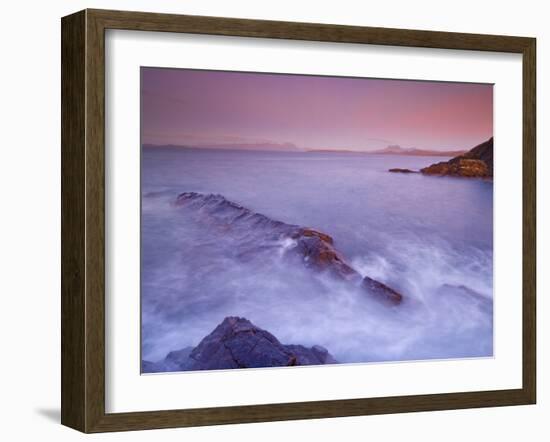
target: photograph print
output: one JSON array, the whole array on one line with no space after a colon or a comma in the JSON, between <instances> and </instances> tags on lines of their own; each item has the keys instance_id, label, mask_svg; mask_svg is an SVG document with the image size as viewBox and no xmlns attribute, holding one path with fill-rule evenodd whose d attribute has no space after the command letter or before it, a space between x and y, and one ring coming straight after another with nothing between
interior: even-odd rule
<instances>
[{"instance_id":1,"label":"photograph print","mask_svg":"<svg viewBox=\"0 0 550 442\"><path fill-rule=\"evenodd\" d=\"M154 373L456 359L493 357L493 84L141 67L141 373Z\"/></svg>"}]
</instances>

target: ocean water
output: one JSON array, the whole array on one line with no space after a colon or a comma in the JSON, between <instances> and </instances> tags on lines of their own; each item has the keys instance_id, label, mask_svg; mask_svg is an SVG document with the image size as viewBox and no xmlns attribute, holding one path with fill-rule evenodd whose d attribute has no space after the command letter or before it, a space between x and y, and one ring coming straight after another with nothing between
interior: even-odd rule
<instances>
[{"instance_id":1,"label":"ocean water","mask_svg":"<svg viewBox=\"0 0 550 442\"><path fill-rule=\"evenodd\" d=\"M391 173L386 170L395 167L417 169L445 158L325 153L258 152L163 148L142 148L141 282L143 359L157 362L170 351L196 345L227 316L242 316L272 333L284 344L323 345L339 362L348 363L492 356L493 350L493 185L490 181ZM185 191L220 194L227 199L276 220L314 228L333 236L336 247L360 274L379 280L403 294L404 300L400 306L387 307L363 296L353 288L285 259L283 243L279 252L260 253L248 259L236 259L247 233L236 237L173 204L178 195ZM249 240L256 238L251 230Z\"/></svg>"}]
</instances>

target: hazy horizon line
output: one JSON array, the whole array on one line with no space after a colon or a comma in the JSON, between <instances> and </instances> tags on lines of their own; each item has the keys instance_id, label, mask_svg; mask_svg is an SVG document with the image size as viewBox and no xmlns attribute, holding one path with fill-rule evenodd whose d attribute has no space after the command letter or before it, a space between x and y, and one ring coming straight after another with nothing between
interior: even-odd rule
<instances>
[{"instance_id":1,"label":"hazy horizon line","mask_svg":"<svg viewBox=\"0 0 550 442\"><path fill-rule=\"evenodd\" d=\"M289 152L332 152L373 153L383 151L389 148L394 148L405 152L410 151L416 151L439 152L443 153L452 152L467 151L492 138L492 137L483 140L472 146L446 149L439 149L416 147L404 147L397 144L390 144L384 147L380 148L361 149L344 147L322 148L310 147L302 147L290 142L279 143L273 142L226 143L212 143L204 144L182 143L156 143L144 142L140 144L144 147L172 147L189 148L209 150L232 150L245 150ZM274 148L254 149L254 146L271 146Z\"/></svg>"}]
</instances>

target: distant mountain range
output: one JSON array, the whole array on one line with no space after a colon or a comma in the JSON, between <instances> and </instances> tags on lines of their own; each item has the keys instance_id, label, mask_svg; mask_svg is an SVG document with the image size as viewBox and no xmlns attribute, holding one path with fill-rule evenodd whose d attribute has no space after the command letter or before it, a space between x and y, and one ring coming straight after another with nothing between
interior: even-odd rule
<instances>
[{"instance_id":1,"label":"distant mountain range","mask_svg":"<svg viewBox=\"0 0 550 442\"><path fill-rule=\"evenodd\" d=\"M412 148L405 148L395 145L391 145L382 149L370 151L327 149L320 149L308 150L308 152L314 152L321 153L325 152L336 153L354 153L382 155L394 155L417 156L432 156L453 157L465 154L466 150L443 151Z\"/></svg>"},{"instance_id":2,"label":"distant mountain range","mask_svg":"<svg viewBox=\"0 0 550 442\"><path fill-rule=\"evenodd\" d=\"M300 152L301 150L291 143L273 143L266 142L262 143L235 143L219 144L197 145L162 145L144 144L143 147L164 147L196 149L232 150L276 151L293 152Z\"/></svg>"},{"instance_id":3,"label":"distant mountain range","mask_svg":"<svg viewBox=\"0 0 550 442\"><path fill-rule=\"evenodd\" d=\"M379 150L369 151L365 151L345 149L310 149L306 150L298 148L294 143L273 143L265 142L263 143L233 143L219 144L197 145L162 145L144 144L143 147L183 148L192 149L234 150L249 151L268 151L291 152L329 153L338 153L386 155L430 156L455 157L463 154L467 152L466 150L443 151L411 148L405 148L395 145L391 145Z\"/></svg>"}]
</instances>

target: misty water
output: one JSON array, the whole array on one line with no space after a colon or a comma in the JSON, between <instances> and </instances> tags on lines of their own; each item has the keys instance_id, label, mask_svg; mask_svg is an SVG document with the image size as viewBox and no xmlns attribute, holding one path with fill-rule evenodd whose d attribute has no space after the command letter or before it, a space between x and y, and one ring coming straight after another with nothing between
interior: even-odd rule
<instances>
[{"instance_id":1,"label":"misty water","mask_svg":"<svg viewBox=\"0 0 550 442\"><path fill-rule=\"evenodd\" d=\"M142 148L141 290L142 310L142 358L158 362L170 351L196 345L227 316L242 316L275 335L283 344L322 345L340 362L370 362L492 356L493 348L493 234L493 183L485 180L388 173L392 167L418 169L445 158L358 154L225 151L173 148ZM201 220L191 211L173 204L179 194L189 191L218 194L251 210L286 223L315 228L334 237L334 245L357 271L388 285L403 294L404 300L399 306L382 305L351 287L285 258L285 243L262 254L261 249L249 259L237 259L241 242L262 241L252 230L237 236Z\"/></svg>"}]
</instances>

